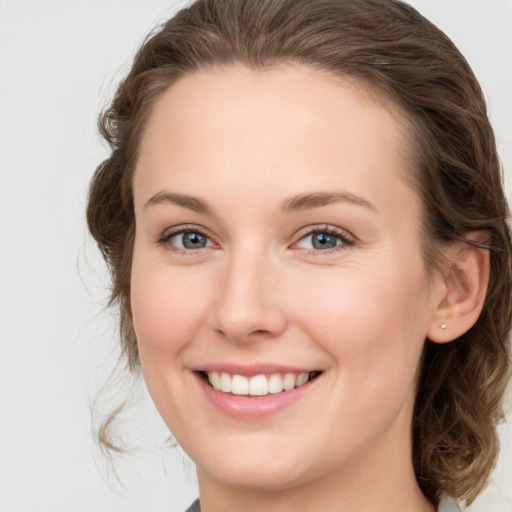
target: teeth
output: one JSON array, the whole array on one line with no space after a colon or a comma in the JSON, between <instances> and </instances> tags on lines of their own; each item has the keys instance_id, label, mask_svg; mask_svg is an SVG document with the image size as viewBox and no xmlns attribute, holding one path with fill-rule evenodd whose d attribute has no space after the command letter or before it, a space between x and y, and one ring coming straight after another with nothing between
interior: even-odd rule
<instances>
[{"instance_id":1,"label":"teeth","mask_svg":"<svg viewBox=\"0 0 512 512\"><path fill-rule=\"evenodd\" d=\"M269 393L278 393L283 391L283 380L280 375L276 374L272 374L268 382L268 387Z\"/></svg>"},{"instance_id":2,"label":"teeth","mask_svg":"<svg viewBox=\"0 0 512 512\"><path fill-rule=\"evenodd\" d=\"M305 373L302 373L298 375L296 382L296 386L298 387L304 385L309 379L309 374Z\"/></svg>"},{"instance_id":3,"label":"teeth","mask_svg":"<svg viewBox=\"0 0 512 512\"><path fill-rule=\"evenodd\" d=\"M237 375L233 375L231 384L232 390L231 392L236 395L249 395L249 382L248 378L243 376Z\"/></svg>"},{"instance_id":4,"label":"teeth","mask_svg":"<svg viewBox=\"0 0 512 512\"><path fill-rule=\"evenodd\" d=\"M222 372L220 379L220 387L221 391L228 393L232 391L232 380L230 375L226 373Z\"/></svg>"},{"instance_id":5,"label":"teeth","mask_svg":"<svg viewBox=\"0 0 512 512\"><path fill-rule=\"evenodd\" d=\"M296 378L294 374L288 373L284 376L283 382L283 386L284 390L288 391L289 390L294 389L294 388L296 384Z\"/></svg>"},{"instance_id":6,"label":"teeth","mask_svg":"<svg viewBox=\"0 0 512 512\"><path fill-rule=\"evenodd\" d=\"M279 393L283 391L288 391L306 384L311 378L312 374L306 372L298 374L289 373L283 374L276 373L268 376L264 375L257 375L250 378L240 375L230 375L229 373L212 371L207 373L208 380L214 389L227 393L231 393L237 395L264 396L270 394Z\"/></svg>"},{"instance_id":7,"label":"teeth","mask_svg":"<svg viewBox=\"0 0 512 512\"><path fill-rule=\"evenodd\" d=\"M263 396L269 394L269 384L267 378L263 375L259 375L251 378L249 382L249 395Z\"/></svg>"},{"instance_id":8,"label":"teeth","mask_svg":"<svg viewBox=\"0 0 512 512\"><path fill-rule=\"evenodd\" d=\"M221 388L221 381L219 373L214 371L209 374L209 380L212 385L216 390L220 390Z\"/></svg>"}]
</instances>

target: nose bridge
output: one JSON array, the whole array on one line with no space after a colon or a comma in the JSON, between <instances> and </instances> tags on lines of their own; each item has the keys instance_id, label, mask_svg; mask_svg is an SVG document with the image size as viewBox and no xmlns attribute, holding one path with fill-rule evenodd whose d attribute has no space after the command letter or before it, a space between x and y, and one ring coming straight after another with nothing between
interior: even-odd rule
<instances>
[{"instance_id":1,"label":"nose bridge","mask_svg":"<svg viewBox=\"0 0 512 512\"><path fill-rule=\"evenodd\" d=\"M211 314L211 327L233 341L243 342L256 338L264 338L276 336L285 329L286 322L283 312L282 306L279 302L277 284L277 270L267 252L249 243L238 246L227 256L221 276L221 281Z\"/></svg>"}]
</instances>

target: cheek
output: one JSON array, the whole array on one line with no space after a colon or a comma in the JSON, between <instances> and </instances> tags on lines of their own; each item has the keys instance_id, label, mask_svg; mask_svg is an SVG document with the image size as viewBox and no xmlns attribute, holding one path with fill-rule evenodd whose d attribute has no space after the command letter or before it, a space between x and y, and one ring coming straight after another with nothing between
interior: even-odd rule
<instances>
[{"instance_id":1,"label":"cheek","mask_svg":"<svg viewBox=\"0 0 512 512\"><path fill-rule=\"evenodd\" d=\"M134 254L134 261L132 267L131 290L131 302L134 326L138 342L141 362L145 356L155 355L159 357L163 357L176 355L193 337L198 328L206 306L207 300L204 282L199 276L186 279L178 273L172 273L164 265L160 266L154 262L150 264L140 260Z\"/></svg>"},{"instance_id":2,"label":"cheek","mask_svg":"<svg viewBox=\"0 0 512 512\"><path fill-rule=\"evenodd\" d=\"M324 301L312 301L316 308L310 314L316 318L319 333L317 340L332 357L336 370L336 380L333 386L332 399L338 406L332 413L333 436L339 435L340 425L346 425L344 434L351 445L357 446L361 439L370 438L377 432L382 432L400 418L403 424L409 424L416 392L417 372L424 342L425 325L424 290L421 289L420 282L406 279L398 281L389 274L380 278L368 271L362 275L345 279L343 288L324 294Z\"/></svg>"},{"instance_id":3,"label":"cheek","mask_svg":"<svg viewBox=\"0 0 512 512\"><path fill-rule=\"evenodd\" d=\"M204 285L204 278L194 277L185 278L175 271L171 272L167 265L153 261L148 261L135 253L132 266L131 289L131 304L142 372L148 390L159 412L171 430L178 436L183 425L187 425L187 417L194 414L193 405L186 400L183 390L186 383L183 368L183 356L200 328L207 301Z\"/></svg>"},{"instance_id":4,"label":"cheek","mask_svg":"<svg viewBox=\"0 0 512 512\"><path fill-rule=\"evenodd\" d=\"M336 279L325 279L318 282L313 293L309 292L307 301L298 301L297 310L302 312L302 325L332 357L343 373L364 387L375 386L376 391L382 387L382 379L396 379L396 385L402 379L413 380L424 343L428 316L426 296L426 280L420 258L418 264L401 265L388 263L370 268L351 268Z\"/></svg>"}]
</instances>

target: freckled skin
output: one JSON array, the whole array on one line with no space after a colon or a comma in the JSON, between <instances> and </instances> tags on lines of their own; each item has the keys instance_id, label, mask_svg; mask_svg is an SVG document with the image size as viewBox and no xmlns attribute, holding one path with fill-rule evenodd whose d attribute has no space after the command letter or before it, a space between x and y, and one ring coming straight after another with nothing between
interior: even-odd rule
<instances>
[{"instance_id":1,"label":"freckled skin","mask_svg":"<svg viewBox=\"0 0 512 512\"><path fill-rule=\"evenodd\" d=\"M271 510L418 511L434 510L418 490L411 464L410 430L418 365L428 328L440 299L442 287L435 281L429 285L420 250L420 199L402 178L409 171L397 112L363 93L356 85L298 65L283 65L267 71L251 71L242 68L204 71L182 79L168 89L156 103L144 132L133 184L137 225L132 270L132 307L144 377L155 404L177 440L197 464L203 510ZM313 387L296 403L273 416L248 422L222 414L206 400L192 369L218 361L236 364L280 363L323 372ZM281 205L288 197L300 194L343 190L367 200L373 208L342 201L300 211L281 212ZM211 213L201 213L170 202L144 206L150 197L163 190L198 197L209 205ZM166 233L184 226L208 236L208 245L192 251L183 247L181 234L159 243ZM311 242L311 230L349 233L353 244L339 239L332 250L315 249Z\"/></svg>"}]
</instances>

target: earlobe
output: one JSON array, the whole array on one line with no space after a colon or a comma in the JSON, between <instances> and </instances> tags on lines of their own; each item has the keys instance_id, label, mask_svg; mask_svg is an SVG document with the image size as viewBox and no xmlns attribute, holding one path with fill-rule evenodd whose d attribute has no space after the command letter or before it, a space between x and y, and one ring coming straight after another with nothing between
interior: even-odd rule
<instances>
[{"instance_id":1,"label":"earlobe","mask_svg":"<svg viewBox=\"0 0 512 512\"><path fill-rule=\"evenodd\" d=\"M466 332L476 323L484 305L489 277L490 257L489 250L466 243L461 242L450 246L447 256L447 266L443 275L443 281L441 298L429 324L427 335L430 340L437 343L444 343L452 341ZM489 236L487 232L480 231L467 234L468 239L481 245L488 243Z\"/></svg>"}]
</instances>

